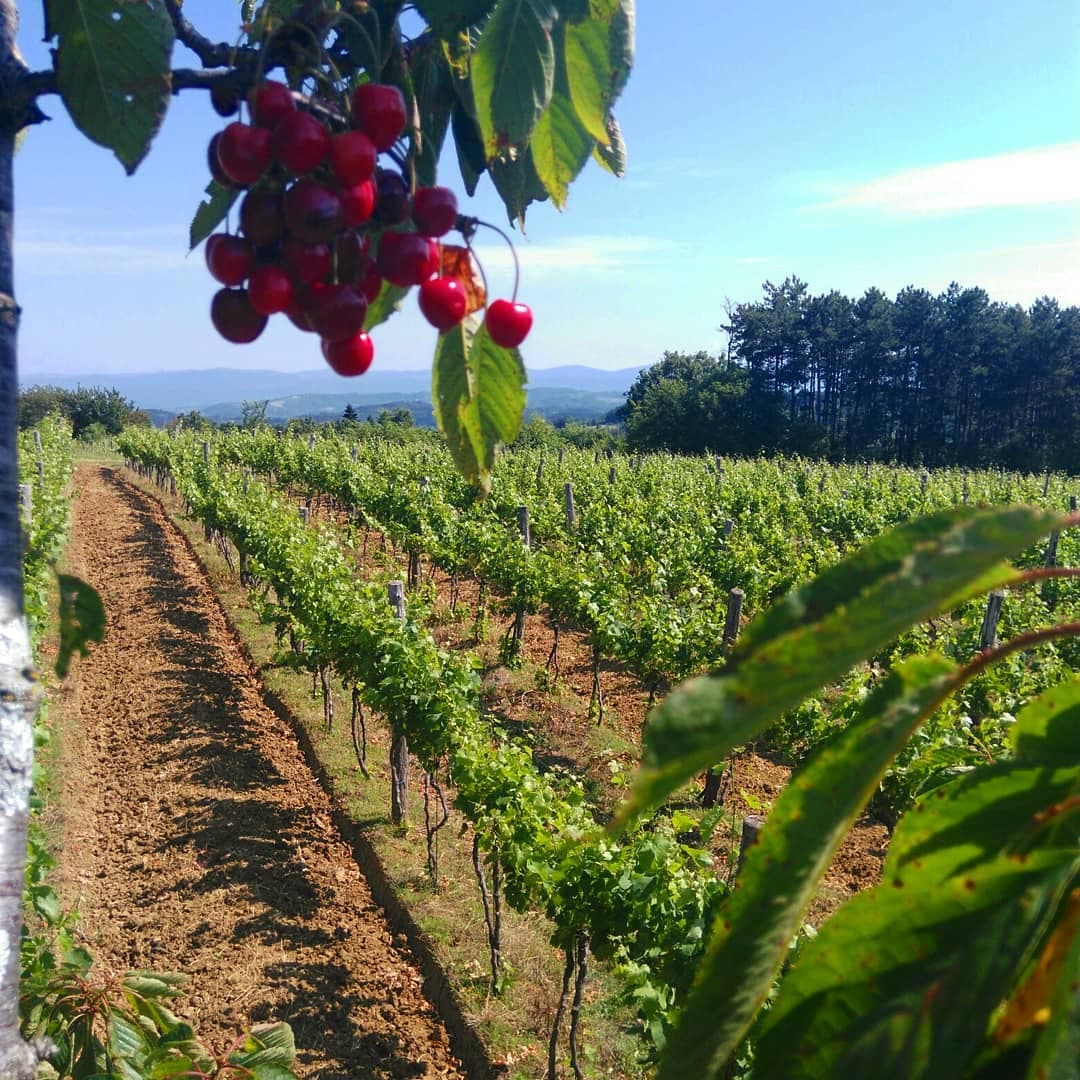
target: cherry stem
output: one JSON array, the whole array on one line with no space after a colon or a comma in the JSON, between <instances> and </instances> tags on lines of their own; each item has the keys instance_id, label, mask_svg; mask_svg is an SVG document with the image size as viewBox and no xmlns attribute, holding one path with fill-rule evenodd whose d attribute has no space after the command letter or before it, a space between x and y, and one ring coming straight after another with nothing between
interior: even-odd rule
<instances>
[{"instance_id":1,"label":"cherry stem","mask_svg":"<svg viewBox=\"0 0 1080 1080\"><path fill-rule=\"evenodd\" d=\"M465 235L466 249L470 258L476 265L479 271L484 290L485 304L489 293L486 275L481 261L472 247L471 238L472 234L470 233Z\"/></svg>"},{"instance_id":2,"label":"cherry stem","mask_svg":"<svg viewBox=\"0 0 1080 1080\"><path fill-rule=\"evenodd\" d=\"M476 227L483 226L495 232L502 237L510 249L514 265L514 285L510 303L515 303L520 279L520 265L514 244L508 234L500 228L488 222L478 219L469 219Z\"/></svg>"}]
</instances>

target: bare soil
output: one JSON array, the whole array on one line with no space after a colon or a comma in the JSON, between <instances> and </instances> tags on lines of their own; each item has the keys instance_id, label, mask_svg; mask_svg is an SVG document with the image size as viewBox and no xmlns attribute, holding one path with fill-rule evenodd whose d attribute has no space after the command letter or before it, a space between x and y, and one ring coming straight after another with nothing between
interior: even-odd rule
<instances>
[{"instance_id":1,"label":"bare soil","mask_svg":"<svg viewBox=\"0 0 1080 1080\"><path fill-rule=\"evenodd\" d=\"M375 903L349 848L333 826L333 807L302 758L294 732L264 701L258 677L235 639L192 552L157 502L109 467L80 465L68 567L99 589L108 615L107 639L75 665L59 706L64 747L60 820L62 889L82 912L82 931L100 967L118 972L133 968L184 971L191 979L178 1010L220 1052L251 1024L284 1018L294 1027L300 1075L319 1078L456 1077L467 1075L450 1051L447 1031L422 991L422 973Z\"/></svg>"}]
</instances>

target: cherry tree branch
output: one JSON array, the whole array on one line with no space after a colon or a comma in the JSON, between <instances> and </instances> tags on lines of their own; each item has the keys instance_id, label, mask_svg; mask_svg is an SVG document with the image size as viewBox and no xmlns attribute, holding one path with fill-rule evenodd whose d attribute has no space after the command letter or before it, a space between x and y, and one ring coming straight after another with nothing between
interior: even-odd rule
<instances>
[{"instance_id":1,"label":"cherry tree branch","mask_svg":"<svg viewBox=\"0 0 1080 1080\"><path fill-rule=\"evenodd\" d=\"M205 68L220 68L235 63L238 53L247 51L246 47L237 49L226 43L214 43L197 31L193 25L183 14L181 0L165 0L165 6L172 22L177 40L196 55Z\"/></svg>"}]
</instances>

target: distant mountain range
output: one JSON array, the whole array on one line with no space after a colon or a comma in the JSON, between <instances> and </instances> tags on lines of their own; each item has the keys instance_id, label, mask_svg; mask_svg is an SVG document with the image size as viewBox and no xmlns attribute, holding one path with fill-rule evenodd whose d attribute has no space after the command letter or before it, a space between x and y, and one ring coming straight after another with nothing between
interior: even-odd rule
<instances>
[{"instance_id":1,"label":"distant mountain range","mask_svg":"<svg viewBox=\"0 0 1080 1080\"><path fill-rule=\"evenodd\" d=\"M339 418L349 403L361 417L377 415L382 409L409 408L417 424L433 426L430 392L431 370L372 371L356 382L345 380L326 368L296 373L262 370L220 368L212 369L128 374L42 374L23 378L23 387L52 386L68 389L98 386L115 389L160 424L179 413L196 410L217 421L240 419L243 401L268 400L267 420L280 422L307 415L319 420ZM529 371L527 414L537 414L553 421L564 419L598 420L620 405L641 368L635 367L609 371L579 364Z\"/></svg>"}]
</instances>

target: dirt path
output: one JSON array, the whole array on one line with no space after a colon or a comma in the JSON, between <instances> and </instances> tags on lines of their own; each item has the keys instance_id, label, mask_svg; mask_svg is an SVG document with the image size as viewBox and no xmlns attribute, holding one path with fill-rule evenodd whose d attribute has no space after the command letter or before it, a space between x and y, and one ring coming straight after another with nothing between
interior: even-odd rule
<instances>
[{"instance_id":1,"label":"dirt path","mask_svg":"<svg viewBox=\"0 0 1080 1080\"><path fill-rule=\"evenodd\" d=\"M185 971L191 981L180 1011L219 1051L252 1022L285 1019L294 1027L301 1075L320 1078L464 1076L449 1050L447 1033L421 992L421 973L396 941L332 822L328 799L307 768L290 729L263 702L256 679L227 628L209 585L187 547L158 504L108 468L84 464L77 471L70 567L100 590L108 615L108 639L77 663L61 709L67 731L61 864L65 891L83 913L82 929L99 964L118 970L147 967Z\"/></svg>"}]
</instances>

